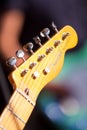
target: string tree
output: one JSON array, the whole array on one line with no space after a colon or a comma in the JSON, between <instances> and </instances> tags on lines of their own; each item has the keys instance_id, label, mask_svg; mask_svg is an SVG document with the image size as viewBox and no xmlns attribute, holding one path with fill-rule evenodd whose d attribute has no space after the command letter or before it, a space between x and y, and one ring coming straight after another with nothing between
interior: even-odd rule
<instances>
[{"instance_id":1,"label":"string tree","mask_svg":"<svg viewBox=\"0 0 87 130\"><path fill-rule=\"evenodd\" d=\"M7 65L12 67L16 69L17 68L16 63L17 63L17 59L15 57L11 57L7 59L6 63Z\"/></svg>"},{"instance_id":2,"label":"string tree","mask_svg":"<svg viewBox=\"0 0 87 130\"><path fill-rule=\"evenodd\" d=\"M50 37L49 35L50 33L50 29L48 28L44 28L40 33L41 37L46 37L49 41Z\"/></svg>"},{"instance_id":3,"label":"string tree","mask_svg":"<svg viewBox=\"0 0 87 130\"><path fill-rule=\"evenodd\" d=\"M24 91L27 96L29 96L29 89L27 88L26 87Z\"/></svg>"},{"instance_id":4,"label":"string tree","mask_svg":"<svg viewBox=\"0 0 87 130\"><path fill-rule=\"evenodd\" d=\"M33 49L34 46L32 42L31 42L27 43L27 44L23 46L23 49L27 52L31 52L29 53L34 54Z\"/></svg>"},{"instance_id":5,"label":"string tree","mask_svg":"<svg viewBox=\"0 0 87 130\"><path fill-rule=\"evenodd\" d=\"M39 36L35 36L34 38L33 36L33 39L35 42L37 44L41 47L42 46L40 37Z\"/></svg>"}]
</instances>

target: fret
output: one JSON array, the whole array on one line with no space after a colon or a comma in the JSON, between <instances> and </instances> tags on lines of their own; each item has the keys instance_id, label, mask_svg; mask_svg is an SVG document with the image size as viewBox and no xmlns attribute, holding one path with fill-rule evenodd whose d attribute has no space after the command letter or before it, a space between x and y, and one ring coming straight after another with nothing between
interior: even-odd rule
<instances>
[{"instance_id":1,"label":"fret","mask_svg":"<svg viewBox=\"0 0 87 130\"><path fill-rule=\"evenodd\" d=\"M8 110L6 107L4 111L5 115L5 117L4 115L0 122L0 125L5 127L3 128L6 130L12 130L12 128L15 130L20 130L24 128L25 124L23 123L17 118L9 111Z\"/></svg>"},{"instance_id":2,"label":"fret","mask_svg":"<svg viewBox=\"0 0 87 130\"><path fill-rule=\"evenodd\" d=\"M14 113L12 109L8 106L7 109L17 118L23 123L25 124L26 122L22 119L15 113Z\"/></svg>"},{"instance_id":3,"label":"fret","mask_svg":"<svg viewBox=\"0 0 87 130\"><path fill-rule=\"evenodd\" d=\"M27 121L31 114L31 113L33 110L35 104L27 95L26 97L26 93L25 95L21 90L17 89L12 96L7 106L3 112L0 118L0 126L4 126L4 128L5 129L2 129L3 127L1 128L0 129L4 130L12 130L13 127L14 129L15 130L22 130L24 127Z\"/></svg>"}]
</instances>

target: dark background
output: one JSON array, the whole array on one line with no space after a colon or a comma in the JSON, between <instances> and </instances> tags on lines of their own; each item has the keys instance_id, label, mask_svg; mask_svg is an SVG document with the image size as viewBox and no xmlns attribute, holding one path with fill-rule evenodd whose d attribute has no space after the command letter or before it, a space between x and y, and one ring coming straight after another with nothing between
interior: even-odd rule
<instances>
[{"instance_id":1,"label":"dark background","mask_svg":"<svg viewBox=\"0 0 87 130\"><path fill-rule=\"evenodd\" d=\"M20 38L20 42L22 45L30 41L32 41L32 39L35 35L39 35L39 32L45 27L50 27L51 22L54 21L57 26L59 30L64 26L66 25L70 25L76 29L79 39L79 42L76 48L74 49L72 49L71 53L73 53L77 51L84 46L85 42L87 38L87 18L86 14L87 10L87 1L85 0L35 0L30 1L28 0L3 0L1 1L0 2L0 13L2 16L3 12L4 12L8 10L14 10L12 9L20 10L25 13L26 19L25 17L25 22ZM41 129L41 130L50 128L51 127L52 129L56 129L55 126L51 125L50 121L46 118L42 112L38 107L38 104L35 108L34 112L32 114L26 129L30 129L29 128L32 130L36 129L37 130ZM9 85L9 84L6 73L5 74L4 69L0 63L0 104L0 113L8 102L9 99L13 91L12 90L11 85ZM35 43L33 44L36 46ZM8 44L7 42L6 44ZM36 47L34 48L36 49Z\"/></svg>"}]
</instances>

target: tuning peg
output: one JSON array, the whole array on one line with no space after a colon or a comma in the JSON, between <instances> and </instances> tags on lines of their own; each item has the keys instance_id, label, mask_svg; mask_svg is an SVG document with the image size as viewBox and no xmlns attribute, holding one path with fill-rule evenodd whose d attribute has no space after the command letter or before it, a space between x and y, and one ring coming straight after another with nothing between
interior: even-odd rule
<instances>
[{"instance_id":1,"label":"tuning peg","mask_svg":"<svg viewBox=\"0 0 87 130\"><path fill-rule=\"evenodd\" d=\"M8 58L6 62L6 63L8 66L12 66L16 69L17 68L16 63L17 61L15 57L10 57L12 58Z\"/></svg>"},{"instance_id":2,"label":"tuning peg","mask_svg":"<svg viewBox=\"0 0 87 130\"><path fill-rule=\"evenodd\" d=\"M42 46L41 42L41 38L40 40L39 36L34 37L33 39L37 45L38 44L40 46Z\"/></svg>"},{"instance_id":3,"label":"tuning peg","mask_svg":"<svg viewBox=\"0 0 87 130\"><path fill-rule=\"evenodd\" d=\"M48 28L44 28L40 33L41 36L43 37L47 37L47 39L50 39L49 35L50 33L50 29Z\"/></svg>"},{"instance_id":4,"label":"tuning peg","mask_svg":"<svg viewBox=\"0 0 87 130\"><path fill-rule=\"evenodd\" d=\"M25 60L24 55L25 55L23 51L24 50L18 50L16 51L16 55L18 58L22 58L23 60L24 62Z\"/></svg>"},{"instance_id":5,"label":"tuning peg","mask_svg":"<svg viewBox=\"0 0 87 130\"><path fill-rule=\"evenodd\" d=\"M31 42L27 43L27 44L23 46L23 48L25 51L29 51L33 54L34 53L32 49L33 49L34 46L32 42Z\"/></svg>"},{"instance_id":6,"label":"tuning peg","mask_svg":"<svg viewBox=\"0 0 87 130\"><path fill-rule=\"evenodd\" d=\"M54 22L53 21L51 25L53 29L55 32L58 32L57 26L56 26Z\"/></svg>"}]
</instances>

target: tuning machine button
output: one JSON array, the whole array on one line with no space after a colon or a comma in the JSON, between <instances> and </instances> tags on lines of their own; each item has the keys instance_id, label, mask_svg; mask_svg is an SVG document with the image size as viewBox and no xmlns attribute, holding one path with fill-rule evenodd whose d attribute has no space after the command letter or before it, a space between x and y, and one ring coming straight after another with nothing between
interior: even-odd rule
<instances>
[{"instance_id":1,"label":"tuning machine button","mask_svg":"<svg viewBox=\"0 0 87 130\"><path fill-rule=\"evenodd\" d=\"M48 28L44 28L40 33L41 36L44 37L46 37L49 41L50 37L49 35L50 33L50 29Z\"/></svg>"},{"instance_id":2,"label":"tuning machine button","mask_svg":"<svg viewBox=\"0 0 87 130\"><path fill-rule=\"evenodd\" d=\"M23 49L28 52L29 51L30 51L32 55L34 53L32 49L33 49L34 46L32 42L30 42L28 43L27 44L23 46Z\"/></svg>"},{"instance_id":3,"label":"tuning machine button","mask_svg":"<svg viewBox=\"0 0 87 130\"><path fill-rule=\"evenodd\" d=\"M54 22L52 22L51 27L52 25L52 29L56 32L58 32L57 26L56 26Z\"/></svg>"},{"instance_id":4,"label":"tuning machine button","mask_svg":"<svg viewBox=\"0 0 87 130\"><path fill-rule=\"evenodd\" d=\"M23 51L24 50L17 50L16 52L16 56L19 58L23 59L24 62L25 60L24 55L25 55Z\"/></svg>"},{"instance_id":5,"label":"tuning machine button","mask_svg":"<svg viewBox=\"0 0 87 130\"><path fill-rule=\"evenodd\" d=\"M37 45L38 44L40 46L42 46L40 37L38 36L34 37L33 39Z\"/></svg>"},{"instance_id":6,"label":"tuning machine button","mask_svg":"<svg viewBox=\"0 0 87 130\"><path fill-rule=\"evenodd\" d=\"M6 63L8 66L12 66L16 69L17 68L16 63L17 61L15 57L10 57L12 58L8 58L6 62Z\"/></svg>"}]
</instances>

